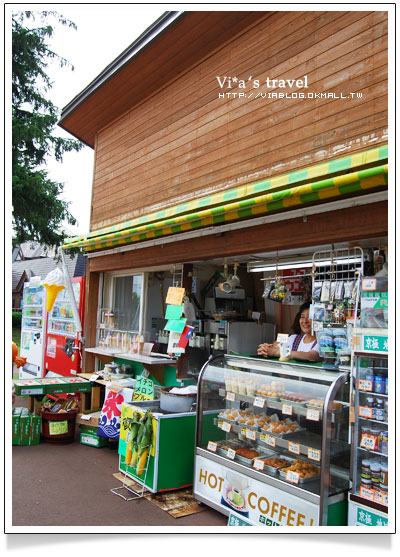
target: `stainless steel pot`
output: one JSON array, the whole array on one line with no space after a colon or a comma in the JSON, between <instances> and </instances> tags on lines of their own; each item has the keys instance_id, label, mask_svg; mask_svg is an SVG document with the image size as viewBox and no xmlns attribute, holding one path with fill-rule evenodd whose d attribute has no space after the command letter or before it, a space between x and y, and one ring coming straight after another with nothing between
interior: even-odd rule
<instances>
[{"instance_id":1,"label":"stainless steel pot","mask_svg":"<svg viewBox=\"0 0 400 557\"><path fill-rule=\"evenodd\" d=\"M172 394L168 391L175 387L169 386L171 387L162 387L160 390L160 409L169 412L174 412L179 413L186 412L190 412L193 404L196 402L196 394Z\"/></svg>"}]
</instances>

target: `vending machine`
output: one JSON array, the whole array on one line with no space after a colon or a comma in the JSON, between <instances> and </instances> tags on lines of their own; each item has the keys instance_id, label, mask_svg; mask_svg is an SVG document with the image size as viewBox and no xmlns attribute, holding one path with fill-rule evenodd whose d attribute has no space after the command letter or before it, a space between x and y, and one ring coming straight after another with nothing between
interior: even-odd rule
<instances>
[{"instance_id":1,"label":"vending machine","mask_svg":"<svg viewBox=\"0 0 400 557\"><path fill-rule=\"evenodd\" d=\"M66 376L75 375L81 371L81 334L76 330L71 301L67 289L63 289L57 296L52 309L48 314L44 355L44 361L45 373ZM71 279L72 287L81 322L83 326L84 312L85 288L85 277L75 277Z\"/></svg>"},{"instance_id":2,"label":"vending machine","mask_svg":"<svg viewBox=\"0 0 400 557\"><path fill-rule=\"evenodd\" d=\"M26 364L19 369L19 379L32 378L39 378L45 376L44 365L44 349L47 313L46 312L46 291L41 282L41 277L32 277L31 281L24 284L22 308L21 334L20 355L27 358Z\"/></svg>"}]
</instances>

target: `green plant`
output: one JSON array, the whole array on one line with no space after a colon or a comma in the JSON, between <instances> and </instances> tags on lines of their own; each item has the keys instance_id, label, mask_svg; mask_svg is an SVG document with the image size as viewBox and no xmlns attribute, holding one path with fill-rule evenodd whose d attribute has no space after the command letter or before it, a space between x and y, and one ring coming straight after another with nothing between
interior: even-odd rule
<instances>
[{"instance_id":1,"label":"green plant","mask_svg":"<svg viewBox=\"0 0 400 557\"><path fill-rule=\"evenodd\" d=\"M15 327L21 327L22 317L22 312L17 312L13 311L12 314L12 326Z\"/></svg>"}]
</instances>

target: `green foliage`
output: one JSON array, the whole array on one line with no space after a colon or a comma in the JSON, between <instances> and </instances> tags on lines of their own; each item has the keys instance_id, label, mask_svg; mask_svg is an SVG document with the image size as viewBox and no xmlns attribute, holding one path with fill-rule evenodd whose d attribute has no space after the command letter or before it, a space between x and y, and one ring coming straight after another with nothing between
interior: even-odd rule
<instances>
[{"instance_id":1,"label":"green foliage","mask_svg":"<svg viewBox=\"0 0 400 557\"><path fill-rule=\"evenodd\" d=\"M65 234L58 229L64 220L73 225L77 222L68 209L69 203L60 199L64 185L50 179L45 168L48 156L52 156L58 161L62 161L63 153L73 151L78 151L84 146L81 142L56 136L55 130L59 117L59 110L46 96L52 85L46 71L49 61L56 61L61 68L70 65L67 61L52 51L47 43L54 33L54 28L46 22L52 17L60 24L76 28L74 24L55 12L26 12L13 13L12 22L12 177L14 245L29 241L36 241L43 245L56 246L62 245ZM42 25L30 26L37 18L41 19Z\"/></svg>"},{"instance_id":2,"label":"green foliage","mask_svg":"<svg viewBox=\"0 0 400 557\"><path fill-rule=\"evenodd\" d=\"M22 312L14 312L13 310L12 315L12 327L19 327L21 326L22 316Z\"/></svg>"}]
</instances>

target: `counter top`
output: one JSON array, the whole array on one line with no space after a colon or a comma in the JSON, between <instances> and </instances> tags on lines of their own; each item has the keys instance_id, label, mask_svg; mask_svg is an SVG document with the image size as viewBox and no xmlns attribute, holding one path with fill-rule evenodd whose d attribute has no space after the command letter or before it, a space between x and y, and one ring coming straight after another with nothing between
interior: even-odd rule
<instances>
[{"instance_id":1,"label":"counter top","mask_svg":"<svg viewBox=\"0 0 400 557\"><path fill-rule=\"evenodd\" d=\"M90 348L85 348L86 351L95 354L128 360L142 363L151 365L156 364L170 364L172 365L177 363L177 358L169 357L166 354L152 353L149 355L138 354L134 353L124 353L114 352L110 353L99 347L94 347Z\"/></svg>"}]
</instances>

